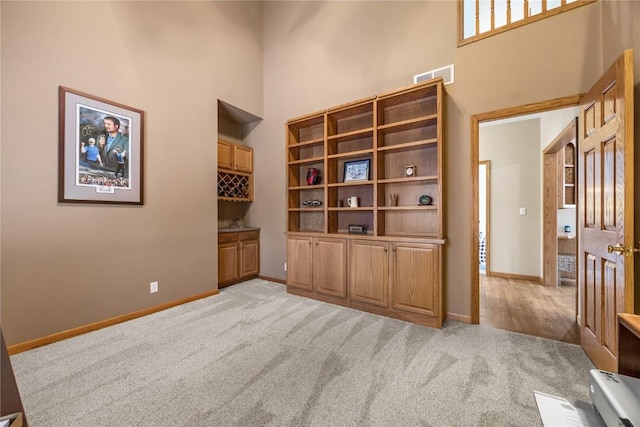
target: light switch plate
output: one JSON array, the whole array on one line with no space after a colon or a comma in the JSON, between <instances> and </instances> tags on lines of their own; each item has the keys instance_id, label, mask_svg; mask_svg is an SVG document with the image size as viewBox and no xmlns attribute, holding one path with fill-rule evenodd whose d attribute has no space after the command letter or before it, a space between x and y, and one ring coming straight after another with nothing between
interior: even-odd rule
<instances>
[{"instance_id":1,"label":"light switch plate","mask_svg":"<svg viewBox=\"0 0 640 427\"><path fill-rule=\"evenodd\" d=\"M526 208L522 207L520 209L520 215L526 215Z\"/></svg>"}]
</instances>

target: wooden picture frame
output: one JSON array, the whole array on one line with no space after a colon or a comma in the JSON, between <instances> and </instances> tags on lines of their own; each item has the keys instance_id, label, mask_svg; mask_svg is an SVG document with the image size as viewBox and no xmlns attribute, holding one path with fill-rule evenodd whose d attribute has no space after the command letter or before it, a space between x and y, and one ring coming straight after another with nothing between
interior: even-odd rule
<instances>
[{"instance_id":1,"label":"wooden picture frame","mask_svg":"<svg viewBox=\"0 0 640 427\"><path fill-rule=\"evenodd\" d=\"M144 111L61 86L59 90L59 174L58 201L65 203L98 203L143 205L144 155Z\"/></svg>"},{"instance_id":2,"label":"wooden picture frame","mask_svg":"<svg viewBox=\"0 0 640 427\"><path fill-rule=\"evenodd\" d=\"M365 159L363 160L349 161L345 161L344 166L343 182L362 181L368 181L371 162L371 159Z\"/></svg>"}]
</instances>

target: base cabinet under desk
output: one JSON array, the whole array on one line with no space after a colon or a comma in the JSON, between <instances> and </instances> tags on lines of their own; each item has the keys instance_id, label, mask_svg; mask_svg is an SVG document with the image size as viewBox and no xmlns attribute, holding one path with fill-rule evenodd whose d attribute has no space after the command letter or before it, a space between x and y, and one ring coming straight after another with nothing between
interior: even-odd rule
<instances>
[{"instance_id":1,"label":"base cabinet under desk","mask_svg":"<svg viewBox=\"0 0 640 427\"><path fill-rule=\"evenodd\" d=\"M290 293L420 324L440 328L443 322L443 295L441 275L442 243L429 243L419 240L382 240L374 238L365 239L354 234L344 237L331 235L315 236L295 233L287 236L287 291Z\"/></svg>"}]
</instances>

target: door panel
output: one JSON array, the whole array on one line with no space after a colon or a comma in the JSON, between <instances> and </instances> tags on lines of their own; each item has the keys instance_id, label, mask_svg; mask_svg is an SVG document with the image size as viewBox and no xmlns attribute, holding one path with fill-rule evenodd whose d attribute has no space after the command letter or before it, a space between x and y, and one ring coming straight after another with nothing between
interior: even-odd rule
<instances>
[{"instance_id":1,"label":"door panel","mask_svg":"<svg viewBox=\"0 0 640 427\"><path fill-rule=\"evenodd\" d=\"M581 262L578 279L580 307L581 342L586 352L599 369L617 372L617 314L624 312L633 312L633 278L634 257L628 253L607 252L607 245L621 245L628 248L633 246L634 227L633 184L634 179L633 122L633 51L626 51L605 73L587 94L582 97L579 132L580 142L579 170L582 178L579 182L579 258Z\"/></svg>"},{"instance_id":2,"label":"door panel","mask_svg":"<svg viewBox=\"0 0 640 427\"><path fill-rule=\"evenodd\" d=\"M314 260L314 282L316 292L341 297L347 297L346 261L347 257L346 244L346 239L317 238L315 243Z\"/></svg>"},{"instance_id":3,"label":"door panel","mask_svg":"<svg viewBox=\"0 0 640 427\"><path fill-rule=\"evenodd\" d=\"M603 211L603 229L613 231L617 230L616 219L616 207L615 198L616 194L615 177L615 160L616 156L615 141L615 137L607 141L602 143L602 174L603 184L602 182L603 201L602 205Z\"/></svg>"},{"instance_id":4,"label":"door panel","mask_svg":"<svg viewBox=\"0 0 640 427\"><path fill-rule=\"evenodd\" d=\"M287 286L313 291L313 271L311 237L301 236L290 236L287 240Z\"/></svg>"},{"instance_id":5,"label":"door panel","mask_svg":"<svg viewBox=\"0 0 640 427\"><path fill-rule=\"evenodd\" d=\"M388 242L364 241L352 240L350 244L349 292L352 300L368 303L384 307L388 307L388 279L389 275L388 246Z\"/></svg>"},{"instance_id":6,"label":"door panel","mask_svg":"<svg viewBox=\"0 0 640 427\"><path fill-rule=\"evenodd\" d=\"M392 305L394 309L403 310L436 317L441 313L437 304L439 300L439 245L401 243L395 243L393 249L393 279L391 284L392 294Z\"/></svg>"}]
</instances>

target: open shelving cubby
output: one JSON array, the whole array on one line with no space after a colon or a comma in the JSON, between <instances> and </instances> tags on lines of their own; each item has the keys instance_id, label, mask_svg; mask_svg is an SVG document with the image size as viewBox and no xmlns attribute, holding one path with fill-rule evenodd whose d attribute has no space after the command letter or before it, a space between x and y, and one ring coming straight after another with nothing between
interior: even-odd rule
<instances>
[{"instance_id":1,"label":"open shelving cubby","mask_svg":"<svg viewBox=\"0 0 640 427\"><path fill-rule=\"evenodd\" d=\"M288 230L293 231L321 233L325 232L325 212L323 208L325 188L322 183L325 166L325 113L317 113L291 121L287 124L288 210ZM321 182L313 185L307 184L307 173L309 168L315 168L319 173ZM321 206L307 207L303 203L310 200L317 200L321 202Z\"/></svg>"},{"instance_id":2,"label":"open shelving cubby","mask_svg":"<svg viewBox=\"0 0 640 427\"><path fill-rule=\"evenodd\" d=\"M378 211L378 235L391 236L417 236L439 239L443 238L441 201L442 185L442 148L441 143L442 113L441 88L437 85L426 86L397 91L379 96L377 103L377 191L379 196ZM431 197L430 205L420 205L419 200L424 195ZM391 194L397 194L397 203L394 207L388 203ZM413 167L414 173L409 178L404 173L407 166Z\"/></svg>"}]
</instances>

